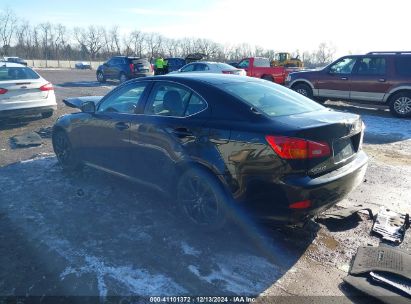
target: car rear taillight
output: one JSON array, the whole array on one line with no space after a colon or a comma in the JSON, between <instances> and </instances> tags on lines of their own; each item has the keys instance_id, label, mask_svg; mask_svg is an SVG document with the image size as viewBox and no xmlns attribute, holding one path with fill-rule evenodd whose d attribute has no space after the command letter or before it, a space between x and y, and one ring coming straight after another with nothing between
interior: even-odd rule
<instances>
[{"instance_id":1,"label":"car rear taillight","mask_svg":"<svg viewBox=\"0 0 411 304\"><path fill-rule=\"evenodd\" d=\"M8 90L3 88L0 88L0 94L4 94L8 92Z\"/></svg>"},{"instance_id":2,"label":"car rear taillight","mask_svg":"<svg viewBox=\"0 0 411 304\"><path fill-rule=\"evenodd\" d=\"M291 209L305 209L310 208L312 204L310 200L303 200L305 201L301 201L290 204L289 207Z\"/></svg>"},{"instance_id":3,"label":"car rear taillight","mask_svg":"<svg viewBox=\"0 0 411 304\"><path fill-rule=\"evenodd\" d=\"M266 136L266 140L272 148L281 158L286 159L309 159L314 158L325 157L330 155L330 148L328 144L323 142L318 142L310 141L298 138L287 137L281 136L270 136Z\"/></svg>"},{"instance_id":4,"label":"car rear taillight","mask_svg":"<svg viewBox=\"0 0 411 304\"><path fill-rule=\"evenodd\" d=\"M132 63L129 64L130 70L133 74L134 70L134 64Z\"/></svg>"},{"instance_id":5,"label":"car rear taillight","mask_svg":"<svg viewBox=\"0 0 411 304\"><path fill-rule=\"evenodd\" d=\"M47 91L54 90L53 85L50 83L48 83L44 85L39 88L40 91Z\"/></svg>"},{"instance_id":6,"label":"car rear taillight","mask_svg":"<svg viewBox=\"0 0 411 304\"><path fill-rule=\"evenodd\" d=\"M234 71L228 70L223 70L222 73L225 74L234 74Z\"/></svg>"}]
</instances>

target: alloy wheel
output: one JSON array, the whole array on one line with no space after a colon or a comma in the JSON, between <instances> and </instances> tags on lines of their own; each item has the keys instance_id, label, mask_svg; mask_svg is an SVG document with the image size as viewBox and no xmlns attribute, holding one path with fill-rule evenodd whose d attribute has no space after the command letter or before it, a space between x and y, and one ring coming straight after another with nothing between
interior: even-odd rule
<instances>
[{"instance_id":1,"label":"alloy wheel","mask_svg":"<svg viewBox=\"0 0 411 304\"><path fill-rule=\"evenodd\" d=\"M400 97L395 100L393 105L394 109L398 114L405 115L411 114L411 98L405 96L401 96L403 97Z\"/></svg>"},{"instance_id":2,"label":"alloy wheel","mask_svg":"<svg viewBox=\"0 0 411 304\"><path fill-rule=\"evenodd\" d=\"M218 200L215 193L210 184L201 179L196 176L191 176L191 178L186 180L186 186L182 188L179 194L179 198L186 213L193 222L201 226L208 226L218 222L221 215L222 210L220 210Z\"/></svg>"}]
</instances>

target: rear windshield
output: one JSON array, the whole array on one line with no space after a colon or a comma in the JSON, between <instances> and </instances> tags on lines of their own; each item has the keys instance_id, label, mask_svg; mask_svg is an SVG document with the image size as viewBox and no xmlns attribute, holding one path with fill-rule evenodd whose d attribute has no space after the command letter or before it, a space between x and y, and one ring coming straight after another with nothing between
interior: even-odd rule
<instances>
[{"instance_id":1,"label":"rear windshield","mask_svg":"<svg viewBox=\"0 0 411 304\"><path fill-rule=\"evenodd\" d=\"M236 69L236 68L228 64L222 63L218 63L218 66L222 69L232 70Z\"/></svg>"},{"instance_id":2,"label":"rear windshield","mask_svg":"<svg viewBox=\"0 0 411 304\"><path fill-rule=\"evenodd\" d=\"M400 56L395 59L395 65L397 73L401 76L405 76L410 77L411 75L411 56Z\"/></svg>"},{"instance_id":3,"label":"rear windshield","mask_svg":"<svg viewBox=\"0 0 411 304\"><path fill-rule=\"evenodd\" d=\"M257 82L248 82L224 84L220 88L232 95L239 98L252 106L261 112L271 117L297 114L325 109L324 107L313 101L291 90L267 81L259 81Z\"/></svg>"},{"instance_id":4,"label":"rear windshield","mask_svg":"<svg viewBox=\"0 0 411 304\"><path fill-rule=\"evenodd\" d=\"M131 63L138 65L149 66L150 64L147 60L141 59L135 59L131 61L133 62Z\"/></svg>"},{"instance_id":5,"label":"rear windshield","mask_svg":"<svg viewBox=\"0 0 411 304\"><path fill-rule=\"evenodd\" d=\"M14 80L33 79L39 79L40 77L39 75L29 68L25 67L6 67L2 66L4 67L0 67L0 81Z\"/></svg>"}]
</instances>

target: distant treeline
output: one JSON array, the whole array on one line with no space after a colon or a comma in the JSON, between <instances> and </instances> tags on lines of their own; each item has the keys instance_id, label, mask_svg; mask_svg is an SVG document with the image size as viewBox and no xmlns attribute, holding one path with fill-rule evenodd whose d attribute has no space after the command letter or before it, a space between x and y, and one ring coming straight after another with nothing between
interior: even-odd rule
<instances>
[{"instance_id":1,"label":"distant treeline","mask_svg":"<svg viewBox=\"0 0 411 304\"><path fill-rule=\"evenodd\" d=\"M284 51L283 49L273 50L251 45L247 43L242 43L233 45L217 43L209 39L197 38L186 38L176 39L168 38L158 33L146 32L136 30L121 36L118 25L108 28L91 25L87 27L77 27L69 28L64 25L47 22L38 24L31 24L27 21L20 18L10 9L6 8L0 14L0 40L2 44L0 50L1 56L18 56L23 58L47 60L82 60L103 61L115 55L131 55L148 58L165 57L183 57L192 53L204 53L210 60L223 61L237 61L244 57L257 56L273 58L276 51ZM299 56L305 63L307 67L322 66L332 61L335 53L335 48L326 43L321 43L316 51L311 52L298 50L291 52L293 56Z\"/></svg>"}]
</instances>

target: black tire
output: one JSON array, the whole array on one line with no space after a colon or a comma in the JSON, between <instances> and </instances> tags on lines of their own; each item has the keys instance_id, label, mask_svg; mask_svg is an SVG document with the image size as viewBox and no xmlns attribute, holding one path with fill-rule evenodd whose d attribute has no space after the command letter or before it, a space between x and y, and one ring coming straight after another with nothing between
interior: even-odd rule
<instances>
[{"instance_id":1,"label":"black tire","mask_svg":"<svg viewBox=\"0 0 411 304\"><path fill-rule=\"evenodd\" d=\"M272 76L266 75L265 74L262 78L262 79L273 82L273 80Z\"/></svg>"},{"instance_id":2,"label":"black tire","mask_svg":"<svg viewBox=\"0 0 411 304\"><path fill-rule=\"evenodd\" d=\"M96 75L97 79L98 82L102 83L106 82L106 79L103 73L104 72L98 71Z\"/></svg>"},{"instance_id":3,"label":"black tire","mask_svg":"<svg viewBox=\"0 0 411 304\"><path fill-rule=\"evenodd\" d=\"M73 149L69 139L67 135L64 131L58 131L53 134L52 138L53 148L56 155L59 163L64 170L70 172L74 171L78 171L82 169L82 163L78 159Z\"/></svg>"},{"instance_id":4,"label":"black tire","mask_svg":"<svg viewBox=\"0 0 411 304\"><path fill-rule=\"evenodd\" d=\"M390 99L389 105L391 113L395 116L401 118L411 117L411 93L409 92L400 92L398 93L393 95Z\"/></svg>"},{"instance_id":5,"label":"black tire","mask_svg":"<svg viewBox=\"0 0 411 304\"><path fill-rule=\"evenodd\" d=\"M42 118L49 118L53 116L53 111L48 111L50 112L45 112L41 113Z\"/></svg>"},{"instance_id":6,"label":"black tire","mask_svg":"<svg viewBox=\"0 0 411 304\"><path fill-rule=\"evenodd\" d=\"M302 83L300 83L295 85L291 88L295 91L308 98L313 99L313 92L310 86L306 84Z\"/></svg>"},{"instance_id":7,"label":"black tire","mask_svg":"<svg viewBox=\"0 0 411 304\"><path fill-rule=\"evenodd\" d=\"M128 80L128 78L122 71L119 75L119 82L122 83L123 83Z\"/></svg>"},{"instance_id":8,"label":"black tire","mask_svg":"<svg viewBox=\"0 0 411 304\"><path fill-rule=\"evenodd\" d=\"M177 199L180 209L184 216L186 218L197 227L204 231L215 231L219 230L227 223L228 217L229 200L227 195L223 189L220 183L215 176L203 169L195 168L185 171L180 178L177 185Z\"/></svg>"}]
</instances>

